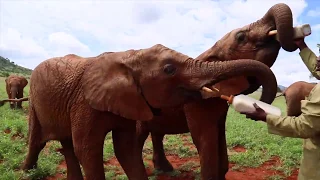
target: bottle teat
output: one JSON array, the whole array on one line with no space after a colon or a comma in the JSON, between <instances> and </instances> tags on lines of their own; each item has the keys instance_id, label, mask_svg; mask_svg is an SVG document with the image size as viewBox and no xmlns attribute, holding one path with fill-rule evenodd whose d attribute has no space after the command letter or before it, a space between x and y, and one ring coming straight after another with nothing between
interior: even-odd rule
<instances>
[{"instance_id":1,"label":"bottle teat","mask_svg":"<svg viewBox=\"0 0 320 180\"><path fill-rule=\"evenodd\" d=\"M232 104L234 96L232 95L228 96L224 95L221 95L220 98L225 100L230 104Z\"/></svg>"}]
</instances>

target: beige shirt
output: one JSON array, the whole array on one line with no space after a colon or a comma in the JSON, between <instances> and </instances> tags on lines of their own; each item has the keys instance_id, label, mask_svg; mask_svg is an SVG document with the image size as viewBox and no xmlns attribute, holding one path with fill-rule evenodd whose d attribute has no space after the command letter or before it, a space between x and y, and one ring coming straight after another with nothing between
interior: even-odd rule
<instances>
[{"instance_id":1,"label":"beige shirt","mask_svg":"<svg viewBox=\"0 0 320 180\"><path fill-rule=\"evenodd\" d=\"M300 169L299 171L298 180L320 180L320 84L317 84L311 91L309 95L306 99L301 101L301 109L302 113L299 117L290 116L286 116L282 117L271 115L267 115L266 121L268 126L268 132L272 134L289 137L304 138L303 147L303 151ZM313 75L318 79L320 79L320 72L316 71L317 56L308 48L304 48L300 53L301 58L308 68Z\"/></svg>"}]
</instances>

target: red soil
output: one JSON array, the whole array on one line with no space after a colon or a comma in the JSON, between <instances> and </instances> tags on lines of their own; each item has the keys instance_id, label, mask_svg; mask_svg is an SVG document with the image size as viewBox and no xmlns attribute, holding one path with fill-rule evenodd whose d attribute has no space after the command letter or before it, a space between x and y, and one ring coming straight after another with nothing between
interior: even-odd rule
<instances>
[{"instance_id":1,"label":"red soil","mask_svg":"<svg viewBox=\"0 0 320 180\"><path fill-rule=\"evenodd\" d=\"M232 148L232 149L237 152L246 152L246 149L243 147L239 145L236 146Z\"/></svg>"},{"instance_id":2,"label":"red soil","mask_svg":"<svg viewBox=\"0 0 320 180\"><path fill-rule=\"evenodd\" d=\"M263 180L270 176L278 175L283 176L283 173L279 171L271 169L272 167L282 165L278 157L273 157L268 161L263 164L259 167L255 168L243 168L237 171L230 169L236 164L230 163L229 167L230 167L229 171L226 176L226 180L244 180L242 179L251 180ZM199 167L199 160L197 157L185 158L180 158L176 155L168 155L167 158L172 164L175 170L183 165L188 162L188 163L192 161L197 166L186 172L182 171L182 173L178 176L172 177L166 174L161 174L157 175L157 180L193 180L195 179L194 175L193 170ZM118 162L114 157L105 162L105 166L117 166L116 174L124 174L124 173ZM146 168L148 176L154 176L153 169L153 165L151 160L145 159L144 160L149 166ZM294 170L291 176L286 178L286 180L297 180L298 170ZM55 180L60 179L64 176L61 174L57 174L54 176L45 178L45 180ZM58 167L58 169L66 169L65 160ZM242 152L246 149L242 147L235 147L234 150Z\"/></svg>"},{"instance_id":3,"label":"red soil","mask_svg":"<svg viewBox=\"0 0 320 180\"><path fill-rule=\"evenodd\" d=\"M229 171L226 175L226 180L244 180L242 179L251 180L263 180L270 176L278 175L281 176L285 176L282 172L272 169L272 167L278 166L282 165L278 157L272 157L270 160L264 163L260 166L256 168L247 168L242 166L240 170L236 170L230 169L236 165L232 163L229 164ZM157 175L157 180L193 180L195 179L193 171L198 168L200 163L198 158L196 157L179 158L179 156L175 155L167 155L167 158L172 165L173 165L174 169L180 169L181 175L173 177L164 173ZM105 162L105 166L116 166L116 174L124 174L124 172L120 166L119 163L115 157L114 157ZM147 165L146 169L148 176L154 176L154 171L153 164L151 160L144 158L144 161ZM53 176L47 177L43 180L53 180L64 179L65 175L58 173ZM192 162L195 167L193 167L188 171L183 171L179 168L185 164ZM238 153L246 152L245 148L241 146L234 146L231 151ZM298 173L298 169L295 169L292 173L293 174L285 179L287 180L296 180ZM184 145L189 147L191 149L195 149L194 145L188 141L186 136L182 136L184 141ZM66 170L66 162L62 161L57 168L59 170ZM20 134L17 133L12 136L12 138L22 138ZM11 133L11 129L6 129L4 132L7 134ZM58 153L61 149L57 149Z\"/></svg>"},{"instance_id":4,"label":"red soil","mask_svg":"<svg viewBox=\"0 0 320 180\"><path fill-rule=\"evenodd\" d=\"M24 135L21 133L17 132L11 136L11 140L16 140L17 138L21 138L19 139L24 138ZM6 129L5 128L4 133L9 134L11 133L11 129Z\"/></svg>"},{"instance_id":5,"label":"red soil","mask_svg":"<svg viewBox=\"0 0 320 180\"><path fill-rule=\"evenodd\" d=\"M56 173L58 174L55 174L55 176L51 176L46 178L43 179L45 180L62 180L64 177L64 175L60 173ZM66 167L66 163L67 162L63 161L58 165L57 169L60 170L68 168Z\"/></svg>"},{"instance_id":6,"label":"red soil","mask_svg":"<svg viewBox=\"0 0 320 180\"><path fill-rule=\"evenodd\" d=\"M239 171L235 171L231 170L227 173L226 178L228 180L244 180L242 179L251 180L263 180L268 178L266 177L277 175L284 176L284 174L282 172L275 170L272 169L272 167L281 165L281 163L278 157L274 157L270 159L272 160L267 161L260 166L256 168L244 168ZM286 178L286 180L297 180L298 170L294 170L294 171L291 176ZM236 164L231 163L230 163L229 167L231 168Z\"/></svg>"}]
</instances>

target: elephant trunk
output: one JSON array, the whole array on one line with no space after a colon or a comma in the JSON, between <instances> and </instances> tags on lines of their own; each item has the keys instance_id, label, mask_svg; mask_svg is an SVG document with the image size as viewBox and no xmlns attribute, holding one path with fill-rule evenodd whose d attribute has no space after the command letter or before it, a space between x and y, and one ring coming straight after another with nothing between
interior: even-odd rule
<instances>
[{"instance_id":1,"label":"elephant trunk","mask_svg":"<svg viewBox=\"0 0 320 180\"><path fill-rule=\"evenodd\" d=\"M11 93L10 96L11 99L16 99L18 91L18 88L14 86L12 86L10 90ZM14 104L14 102L10 102L10 104Z\"/></svg>"},{"instance_id":2,"label":"elephant trunk","mask_svg":"<svg viewBox=\"0 0 320 180\"><path fill-rule=\"evenodd\" d=\"M7 102L13 103L16 102L28 101L29 99L29 97L23 97L25 98L15 99L10 99L0 100L0 106L2 106Z\"/></svg>"},{"instance_id":3,"label":"elephant trunk","mask_svg":"<svg viewBox=\"0 0 320 180\"><path fill-rule=\"evenodd\" d=\"M195 60L194 62L192 71L195 71L191 74L196 74L200 72L201 77L197 78L191 78L194 80L192 83L198 82L200 87L214 84L227 79L239 76L253 76L257 78L261 83L263 88L261 97L260 98L261 101L271 104L275 98L277 91L277 84L276 77L268 66L258 61L249 59L239 59L241 60L227 61L206 62L202 62ZM209 83L204 81L208 81L209 77ZM203 81L202 80L202 79L207 79Z\"/></svg>"},{"instance_id":4,"label":"elephant trunk","mask_svg":"<svg viewBox=\"0 0 320 180\"><path fill-rule=\"evenodd\" d=\"M293 29L293 25L292 12L289 6L283 3L279 3L271 7L261 20L259 20L262 24L267 23L265 24L270 24L270 22L276 23L275 24L281 46L284 50L291 52L294 51L298 48L294 42L293 39L294 32Z\"/></svg>"}]
</instances>

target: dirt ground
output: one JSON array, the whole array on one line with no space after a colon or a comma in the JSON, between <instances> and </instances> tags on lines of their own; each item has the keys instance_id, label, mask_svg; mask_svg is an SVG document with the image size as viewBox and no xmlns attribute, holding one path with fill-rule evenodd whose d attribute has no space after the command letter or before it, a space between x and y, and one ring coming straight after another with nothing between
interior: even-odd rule
<instances>
[{"instance_id":1,"label":"dirt ground","mask_svg":"<svg viewBox=\"0 0 320 180\"><path fill-rule=\"evenodd\" d=\"M283 176L282 172L270 168L280 164L279 158L275 157L256 168L248 168L242 167L241 170L233 170L232 167L236 165L232 163L229 164L230 169L226 176L226 180L264 180L271 176L278 175ZM188 171L182 171L181 168L184 164L192 162L199 165L199 159L194 157L180 158L176 155L168 155L167 157L175 169L179 169L183 172L177 176L172 176L164 174L160 174L156 175L157 180L193 180L195 179L193 171L199 167L192 168ZM105 161L105 165L117 166L116 174L123 174L123 171L118 162L116 158L112 157L109 161ZM148 164L147 170L148 176L153 176L153 166L152 161L146 159L143 160ZM54 180L63 179L64 175L59 173L52 177L48 177L44 180ZM240 153L247 151L242 147L236 147L229 151L232 153ZM295 170L290 177L287 177L286 180L297 180L298 170ZM56 168L61 169L66 169L66 164L63 160L60 165Z\"/></svg>"}]
</instances>

